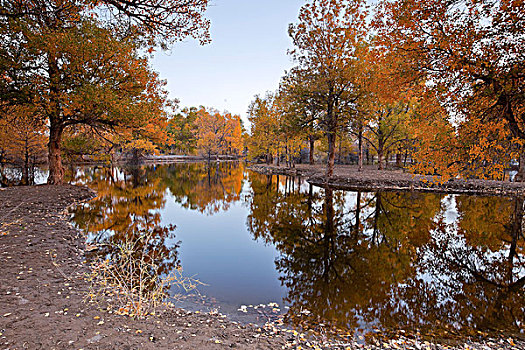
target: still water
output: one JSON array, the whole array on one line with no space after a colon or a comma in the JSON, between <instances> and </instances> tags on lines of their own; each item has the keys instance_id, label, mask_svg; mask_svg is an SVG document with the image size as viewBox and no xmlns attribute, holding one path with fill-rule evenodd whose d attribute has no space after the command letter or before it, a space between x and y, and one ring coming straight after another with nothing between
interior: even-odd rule
<instances>
[{"instance_id":1,"label":"still water","mask_svg":"<svg viewBox=\"0 0 525 350\"><path fill-rule=\"evenodd\" d=\"M205 284L198 287L199 294L192 292L179 298L179 305L195 310L218 310L237 320L257 323L284 313L286 321L303 328L341 329L345 332L405 329L435 335L476 334L480 331L519 334L525 329L525 264L523 226L523 198L465 196L403 192L351 192L327 190L314 187L299 178L262 175L246 170L242 163L229 162L209 165L205 163L176 164L135 168L81 168L74 172L71 182L90 186L99 196L75 210L74 223L89 233L90 243L99 243L107 255L118 242L139 236L144 232L154 232L144 246L152 260L159 262L157 274L166 274L180 266L186 274Z\"/></svg>"}]
</instances>

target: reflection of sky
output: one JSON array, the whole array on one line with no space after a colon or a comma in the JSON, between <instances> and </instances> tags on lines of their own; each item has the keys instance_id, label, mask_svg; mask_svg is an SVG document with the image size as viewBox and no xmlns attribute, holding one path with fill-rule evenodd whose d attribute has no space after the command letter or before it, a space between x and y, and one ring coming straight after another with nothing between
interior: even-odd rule
<instances>
[{"instance_id":1,"label":"reflection of sky","mask_svg":"<svg viewBox=\"0 0 525 350\"><path fill-rule=\"evenodd\" d=\"M227 211L222 211L210 216L196 211L183 208L176 202L172 196L168 195L166 199L166 205L162 212L162 219L164 224L171 223L178 225L175 231L175 241L181 241L179 256L185 275L192 276L209 286L199 287L199 291L216 299L220 302L232 305L268 303L274 301L280 303L285 293L284 287L280 286L274 262L278 254L275 248L260 241L254 241L246 226L246 219L250 210L241 202L233 203Z\"/></svg>"}]
</instances>

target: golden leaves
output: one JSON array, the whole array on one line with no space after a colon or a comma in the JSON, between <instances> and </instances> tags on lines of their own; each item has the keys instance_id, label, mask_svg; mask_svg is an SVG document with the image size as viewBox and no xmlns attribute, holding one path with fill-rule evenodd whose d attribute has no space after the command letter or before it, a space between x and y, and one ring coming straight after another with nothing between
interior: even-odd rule
<instances>
[{"instance_id":1,"label":"golden leaves","mask_svg":"<svg viewBox=\"0 0 525 350\"><path fill-rule=\"evenodd\" d=\"M197 147L201 152L209 158L213 155L216 156L222 154L239 155L243 147L242 137L242 133L240 117L236 115L232 115L227 112L221 113L215 110L202 107L197 112L197 116L194 122L195 132L195 136L197 140Z\"/></svg>"}]
</instances>

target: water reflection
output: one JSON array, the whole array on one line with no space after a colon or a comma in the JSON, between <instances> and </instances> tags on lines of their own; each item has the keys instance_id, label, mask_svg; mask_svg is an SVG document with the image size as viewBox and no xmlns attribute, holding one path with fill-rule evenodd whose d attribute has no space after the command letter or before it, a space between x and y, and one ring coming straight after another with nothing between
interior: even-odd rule
<instances>
[{"instance_id":1,"label":"water reflection","mask_svg":"<svg viewBox=\"0 0 525 350\"><path fill-rule=\"evenodd\" d=\"M160 210L165 204L165 185L162 180L166 174L162 169L133 167L122 169L94 167L85 169L75 173L74 182L86 184L97 192L97 197L85 205L77 207L74 212L74 221L77 226L90 234L89 243L97 247L96 254L109 259L115 267L126 265L130 266L128 260L137 260L132 266L138 266L134 270L138 274L143 274L146 267L149 276L147 289L157 288L155 284L160 282L160 277L168 274L180 265L177 256L178 245L170 243L174 236L174 227L170 225L162 225ZM134 276L126 276L129 283L135 282ZM136 280L144 280L143 276L139 276Z\"/></svg>"},{"instance_id":2,"label":"water reflection","mask_svg":"<svg viewBox=\"0 0 525 350\"><path fill-rule=\"evenodd\" d=\"M404 192L400 193L389 192L347 193L328 189L313 193L312 188L289 192L271 182L279 183L279 178L261 177L252 181L254 195L248 225L253 235L275 245L282 255L275 261L282 282L288 289L286 300L291 306L289 316L292 321L307 328L317 328L319 324L336 329L415 329L436 335L459 333L475 334L478 330L489 331L503 330L517 332L523 329L525 272L523 264L523 198L468 197Z\"/></svg>"},{"instance_id":3,"label":"water reflection","mask_svg":"<svg viewBox=\"0 0 525 350\"><path fill-rule=\"evenodd\" d=\"M165 166L162 168L167 169L167 176L163 178L165 183L176 202L181 204L185 208L202 212L210 215L222 211L226 211L232 203L239 201L244 177L244 167L243 163L229 162L223 163L194 163Z\"/></svg>"},{"instance_id":4,"label":"water reflection","mask_svg":"<svg viewBox=\"0 0 525 350\"><path fill-rule=\"evenodd\" d=\"M98 197L75 212L75 220L79 226L91 233L94 241L104 243L103 252L109 255L116 242L131 237L145 237L144 232L155 232L154 238L143 243L165 273L181 265L197 277L206 275L207 295L217 298L218 306L235 311L241 304L274 301L282 295L290 309L286 316L289 321L305 328L343 329L351 333L358 329L366 332L376 328L385 331L400 329L417 329L424 333L437 335L499 331L518 333L524 329L524 292L525 280L523 222L523 198L483 197L429 194L410 192L344 192L316 188L297 178L260 175L245 170L241 163L194 163L127 169L88 168L75 173L74 182L86 184L97 191ZM265 289L271 279L280 280L281 290ZM181 225L176 231L181 243L177 246L171 224ZM258 254L269 247L276 250L276 254ZM249 281L253 288L241 284Z\"/></svg>"}]
</instances>

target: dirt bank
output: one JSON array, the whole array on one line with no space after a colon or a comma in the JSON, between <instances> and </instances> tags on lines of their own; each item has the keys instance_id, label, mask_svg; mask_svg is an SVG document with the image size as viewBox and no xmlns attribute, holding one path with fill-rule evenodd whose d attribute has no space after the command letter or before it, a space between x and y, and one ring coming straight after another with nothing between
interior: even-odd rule
<instances>
[{"instance_id":1,"label":"dirt bank","mask_svg":"<svg viewBox=\"0 0 525 350\"><path fill-rule=\"evenodd\" d=\"M93 195L88 189L71 186L37 186L0 189L0 261L2 268L0 279L0 349L219 349L232 346L247 349L275 349L285 345L286 340L254 327L246 327L231 323L218 315L187 313L182 310L170 309L144 320L136 320L106 312L103 305L97 305L84 302L90 284L84 279L88 268L84 262L84 237L67 222L65 209L74 202L88 199Z\"/></svg>"},{"instance_id":2,"label":"dirt bank","mask_svg":"<svg viewBox=\"0 0 525 350\"><path fill-rule=\"evenodd\" d=\"M84 256L85 237L69 224L66 208L75 202L87 200L93 195L89 189L71 186L36 186L0 189L0 262L2 269L0 277L0 349L221 349L225 348L258 349L318 348L326 349L385 348L385 340L372 345L357 344L353 339L343 345L333 346L320 337L316 343L306 336L270 325L260 328L251 325L243 326L229 321L220 315L190 313L180 309L166 308L156 315L142 320L138 320L108 312L103 305L84 302L90 286L85 277L88 269ZM525 348L525 344L511 339L500 339L468 344L472 349L512 349ZM440 349L444 346L435 346L418 339L397 338L387 342L389 347L409 349ZM465 349L461 343L458 348Z\"/></svg>"},{"instance_id":3,"label":"dirt bank","mask_svg":"<svg viewBox=\"0 0 525 350\"><path fill-rule=\"evenodd\" d=\"M311 184L323 187L327 186L336 189L362 191L418 191L442 193L485 195L504 195L513 196L525 194L525 183L518 183L505 181L452 179L448 181L442 181L439 177L416 175L398 170L377 170L376 167L368 166L364 167L362 171L358 170L357 166L340 165L336 166L333 176L328 179L324 176L325 165L307 165L301 164L293 168L279 167L271 165L252 165L249 169L265 174L287 175L304 177Z\"/></svg>"}]
</instances>

